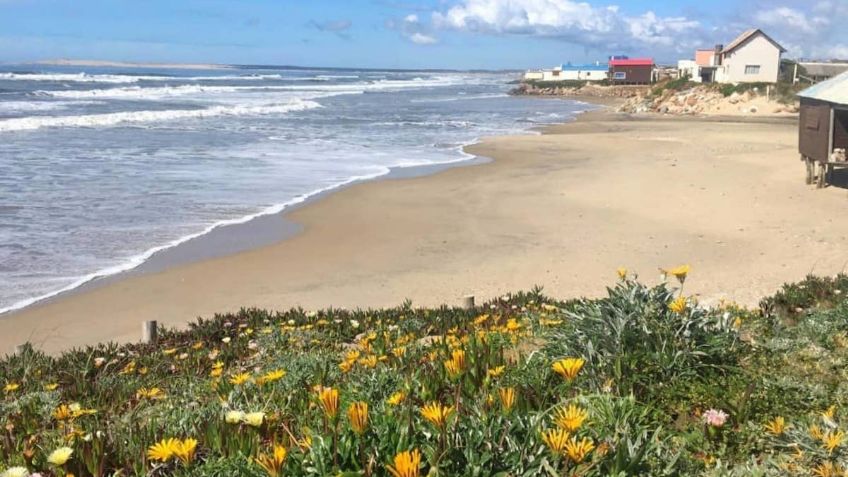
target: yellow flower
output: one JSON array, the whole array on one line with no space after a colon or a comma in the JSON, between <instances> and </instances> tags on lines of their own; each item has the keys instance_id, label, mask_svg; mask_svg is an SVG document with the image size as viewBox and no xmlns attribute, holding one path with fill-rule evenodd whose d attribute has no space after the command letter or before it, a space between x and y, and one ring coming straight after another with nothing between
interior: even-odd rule
<instances>
[{"instance_id":1,"label":"yellow flower","mask_svg":"<svg viewBox=\"0 0 848 477\"><path fill-rule=\"evenodd\" d=\"M252 412L244 414L243 418L243 422L248 425L252 427L258 427L262 426L265 416L264 412Z\"/></svg>"},{"instance_id":2,"label":"yellow flower","mask_svg":"<svg viewBox=\"0 0 848 477\"><path fill-rule=\"evenodd\" d=\"M47 459L48 462L56 466L61 466L65 464L70 458L74 451L69 447L61 447L51 452Z\"/></svg>"},{"instance_id":3,"label":"yellow flower","mask_svg":"<svg viewBox=\"0 0 848 477\"><path fill-rule=\"evenodd\" d=\"M512 333L516 332L517 331L521 328L521 326L517 321L516 319L512 318L510 318L507 322L505 326L506 331Z\"/></svg>"},{"instance_id":4,"label":"yellow flower","mask_svg":"<svg viewBox=\"0 0 848 477\"><path fill-rule=\"evenodd\" d=\"M462 371L462 369L456 361L452 360L444 361L444 366L450 378L455 378L459 376Z\"/></svg>"},{"instance_id":5,"label":"yellow flower","mask_svg":"<svg viewBox=\"0 0 848 477\"><path fill-rule=\"evenodd\" d=\"M245 416L244 412L236 410L231 410L233 411L228 411L225 415L225 422L229 424L238 424L243 422Z\"/></svg>"},{"instance_id":6,"label":"yellow flower","mask_svg":"<svg viewBox=\"0 0 848 477\"><path fill-rule=\"evenodd\" d=\"M465 353L462 349L457 349L452 352L451 360L457 364L460 369L464 369L466 362L465 357Z\"/></svg>"},{"instance_id":7,"label":"yellow flower","mask_svg":"<svg viewBox=\"0 0 848 477\"><path fill-rule=\"evenodd\" d=\"M173 348L169 349L163 350L163 354L167 356L169 356L174 354L177 352L177 348Z\"/></svg>"},{"instance_id":8,"label":"yellow flower","mask_svg":"<svg viewBox=\"0 0 848 477\"><path fill-rule=\"evenodd\" d=\"M368 403L361 401L350 404L347 411L352 429L358 434L362 435L368 427Z\"/></svg>"},{"instance_id":9,"label":"yellow flower","mask_svg":"<svg viewBox=\"0 0 848 477\"><path fill-rule=\"evenodd\" d=\"M283 465L287 456L287 450L284 446L275 444L273 447L273 454L271 455L261 454L256 460L257 464L265 470L270 477L277 477L281 475Z\"/></svg>"},{"instance_id":10,"label":"yellow flower","mask_svg":"<svg viewBox=\"0 0 848 477\"><path fill-rule=\"evenodd\" d=\"M786 427L785 423L785 419L781 416L776 416L773 420L769 422L765 425L765 429L771 434L777 436L782 435Z\"/></svg>"},{"instance_id":11,"label":"yellow flower","mask_svg":"<svg viewBox=\"0 0 848 477\"><path fill-rule=\"evenodd\" d=\"M326 416L331 419L335 418L338 412L339 400L339 393L337 389L329 388L321 388L318 393L319 400Z\"/></svg>"},{"instance_id":12,"label":"yellow flower","mask_svg":"<svg viewBox=\"0 0 848 477\"><path fill-rule=\"evenodd\" d=\"M250 375L247 373L240 373L238 374L232 375L230 379L229 380L230 383L234 385L241 385L245 383L250 380Z\"/></svg>"},{"instance_id":13,"label":"yellow flower","mask_svg":"<svg viewBox=\"0 0 848 477\"><path fill-rule=\"evenodd\" d=\"M406 348L403 346L399 346L394 348L393 348L391 352L396 358L400 359L404 357L406 353Z\"/></svg>"},{"instance_id":14,"label":"yellow flower","mask_svg":"<svg viewBox=\"0 0 848 477\"><path fill-rule=\"evenodd\" d=\"M365 367L372 368L376 367L378 360L376 356L374 355L369 355L359 359L358 362L361 365Z\"/></svg>"},{"instance_id":15,"label":"yellow flower","mask_svg":"<svg viewBox=\"0 0 848 477\"><path fill-rule=\"evenodd\" d=\"M826 419L833 420L835 417L837 408L836 405L831 405L828 409L822 412L822 417Z\"/></svg>"},{"instance_id":16,"label":"yellow flower","mask_svg":"<svg viewBox=\"0 0 848 477\"><path fill-rule=\"evenodd\" d=\"M286 375L286 371L278 369L276 370L270 371L255 380L257 384L262 385L282 379Z\"/></svg>"},{"instance_id":17,"label":"yellow flower","mask_svg":"<svg viewBox=\"0 0 848 477\"><path fill-rule=\"evenodd\" d=\"M824 436L824 435L821 429L818 425L814 425L810 426L809 431L810 436L817 440L822 440Z\"/></svg>"},{"instance_id":18,"label":"yellow flower","mask_svg":"<svg viewBox=\"0 0 848 477\"><path fill-rule=\"evenodd\" d=\"M841 466L832 462L826 462L819 465L813 469L813 474L818 477L841 477L845 475L845 472Z\"/></svg>"},{"instance_id":19,"label":"yellow flower","mask_svg":"<svg viewBox=\"0 0 848 477\"><path fill-rule=\"evenodd\" d=\"M509 413L514 406L516 397L515 393L515 389L511 387L505 388L499 388L498 392L501 405L505 413Z\"/></svg>"},{"instance_id":20,"label":"yellow flower","mask_svg":"<svg viewBox=\"0 0 848 477\"><path fill-rule=\"evenodd\" d=\"M562 454L566 448L567 443L570 435L566 430L560 429L550 429L542 432L542 439L552 453L557 454Z\"/></svg>"},{"instance_id":21,"label":"yellow flower","mask_svg":"<svg viewBox=\"0 0 848 477\"><path fill-rule=\"evenodd\" d=\"M669 305L669 309L674 313L681 314L685 312L687 308L687 301L685 297L681 296L672 301Z\"/></svg>"},{"instance_id":22,"label":"yellow flower","mask_svg":"<svg viewBox=\"0 0 848 477\"><path fill-rule=\"evenodd\" d=\"M173 448L173 454L185 465L189 465L194 459L198 441L192 438L188 438L181 441L177 441Z\"/></svg>"},{"instance_id":23,"label":"yellow flower","mask_svg":"<svg viewBox=\"0 0 848 477\"><path fill-rule=\"evenodd\" d=\"M620 267L617 269L617 273L620 279L622 280L626 279L627 275L628 272L626 268L622 267Z\"/></svg>"},{"instance_id":24,"label":"yellow flower","mask_svg":"<svg viewBox=\"0 0 848 477\"><path fill-rule=\"evenodd\" d=\"M155 461L159 461L164 462L170 460L175 454L176 449L179 444L179 440L172 438L164 439L149 447L147 453L148 459Z\"/></svg>"},{"instance_id":25,"label":"yellow flower","mask_svg":"<svg viewBox=\"0 0 848 477\"><path fill-rule=\"evenodd\" d=\"M828 431L822 438L823 446L831 453L838 447L843 443L845 435L843 431Z\"/></svg>"},{"instance_id":26,"label":"yellow flower","mask_svg":"<svg viewBox=\"0 0 848 477\"><path fill-rule=\"evenodd\" d=\"M400 404L400 403L404 401L406 396L404 392L400 391L393 393L387 400L387 404L394 406L396 406Z\"/></svg>"},{"instance_id":27,"label":"yellow flower","mask_svg":"<svg viewBox=\"0 0 848 477\"><path fill-rule=\"evenodd\" d=\"M421 412L424 418L426 419L438 428L443 428L454 409L450 406L443 406L437 402L432 402L421 408Z\"/></svg>"},{"instance_id":28,"label":"yellow flower","mask_svg":"<svg viewBox=\"0 0 848 477\"><path fill-rule=\"evenodd\" d=\"M142 387L137 391L136 396L139 399L149 399L153 400L164 399L166 396L164 392L160 388L156 387L152 388L146 388Z\"/></svg>"},{"instance_id":29,"label":"yellow flower","mask_svg":"<svg viewBox=\"0 0 848 477\"><path fill-rule=\"evenodd\" d=\"M57 383L49 383L44 386L44 389L47 391L52 391L56 390L59 386L59 384Z\"/></svg>"},{"instance_id":30,"label":"yellow flower","mask_svg":"<svg viewBox=\"0 0 848 477\"><path fill-rule=\"evenodd\" d=\"M7 383L4 387L4 391L5 393L9 393L19 389L20 385L19 383L13 382L7 382Z\"/></svg>"},{"instance_id":31,"label":"yellow flower","mask_svg":"<svg viewBox=\"0 0 848 477\"><path fill-rule=\"evenodd\" d=\"M62 421L71 419L74 416L69 406L65 404L60 404L54 411L52 415L57 421Z\"/></svg>"},{"instance_id":32,"label":"yellow flower","mask_svg":"<svg viewBox=\"0 0 848 477\"><path fill-rule=\"evenodd\" d=\"M566 409L561 407L556 410L554 416L555 423L560 427L571 432L577 431L588 417L588 413L583 409L571 403Z\"/></svg>"},{"instance_id":33,"label":"yellow flower","mask_svg":"<svg viewBox=\"0 0 848 477\"><path fill-rule=\"evenodd\" d=\"M668 270L663 271L667 274L673 276L682 284L683 284L690 270L690 266L688 264L684 265L681 265Z\"/></svg>"},{"instance_id":34,"label":"yellow flower","mask_svg":"<svg viewBox=\"0 0 848 477\"><path fill-rule=\"evenodd\" d=\"M566 380L571 381L576 378L577 375L585 364L585 360L581 358L566 358L555 362L552 366L552 369Z\"/></svg>"},{"instance_id":35,"label":"yellow flower","mask_svg":"<svg viewBox=\"0 0 848 477\"><path fill-rule=\"evenodd\" d=\"M587 454L593 450L595 446L591 440L584 437L581 441L577 442L576 437L572 437L566 445L566 452L569 458L575 463L579 464L584 460Z\"/></svg>"},{"instance_id":36,"label":"yellow flower","mask_svg":"<svg viewBox=\"0 0 848 477\"><path fill-rule=\"evenodd\" d=\"M420 452L416 449L415 450L402 452L395 455L393 464L386 465L386 468L393 477L418 477L421 458Z\"/></svg>"},{"instance_id":37,"label":"yellow flower","mask_svg":"<svg viewBox=\"0 0 848 477\"><path fill-rule=\"evenodd\" d=\"M505 366L498 366L496 367L488 370L487 373L489 377L495 378L499 377L503 374L505 370Z\"/></svg>"}]
</instances>

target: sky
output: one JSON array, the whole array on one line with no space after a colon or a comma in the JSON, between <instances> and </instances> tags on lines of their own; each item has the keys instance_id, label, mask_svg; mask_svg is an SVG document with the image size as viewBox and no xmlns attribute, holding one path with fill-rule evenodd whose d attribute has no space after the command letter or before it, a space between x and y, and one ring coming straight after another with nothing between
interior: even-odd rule
<instances>
[{"instance_id":1,"label":"sky","mask_svg":"<svg viewBox=\"0 0 848 477\"><path fill-rule=\"evenodd\" d=\"M758 26L789 50L789 58L848 58L848 0L620 0L616 1L532 0L0 0L0 62L11 63L64 58L74 59L151 62L251 64L391 68L514 69L547 67L566 62L580 63L605 60L609 55L649 56L666 63L692 57L694 49L729 43L744 30Z\"/></svg>"}]
</instances>

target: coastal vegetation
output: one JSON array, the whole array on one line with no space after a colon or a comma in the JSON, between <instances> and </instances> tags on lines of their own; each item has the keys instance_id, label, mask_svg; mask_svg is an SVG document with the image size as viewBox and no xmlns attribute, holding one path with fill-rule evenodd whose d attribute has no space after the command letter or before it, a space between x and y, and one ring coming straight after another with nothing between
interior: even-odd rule
<instances>
[{"instance_id":1,"label":"coastal vegetation","mask_svg":"<svg viewBox=\"0 0 848 477\"><path fill-rule=\"evenodd\" d=\"M604 298L558 301L537 290L503 296L475 309L413 307L410 302L393 309L358 311L341 310L269 312L253 308L196 322L184 331L164 330L157 344L101 345L50 356L30 348L0 361L0 476L83 476L140 475L213 476L354 475L407 477L430 476L667 476L843 476L848 465L848 388L845 365L848 354L848 276L812 277L786 286L752 310L726 301L706 308L685 293L688 265L666 270L667 282L648 287L623 268Z\"/></svg>"}]
</instances>

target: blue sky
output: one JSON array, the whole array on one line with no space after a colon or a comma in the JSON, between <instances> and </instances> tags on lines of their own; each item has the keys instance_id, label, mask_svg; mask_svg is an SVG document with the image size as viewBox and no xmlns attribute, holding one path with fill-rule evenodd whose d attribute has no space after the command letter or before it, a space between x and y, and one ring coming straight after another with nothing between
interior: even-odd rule
<instances>
[{"instance_id":1,"label":"blue sky","mask_svg":"<svg viewBox=\"0 0 848 477\"><path fill-rule=\"evenodd\" d=\"M758 0L668 1L622 0L618 2L559 0L0 0L0 62L11 62L63 58L161 62L199 62L361 67L523 68L545 66L565 61L591 61L615 53L652 56L666 62L690 56L692 48L727 43L748 27L761 27L790 50L790 56L821 57L848 57L848 36L843 33L848 20L848 0Z\"/></svg>"}]
</instances>

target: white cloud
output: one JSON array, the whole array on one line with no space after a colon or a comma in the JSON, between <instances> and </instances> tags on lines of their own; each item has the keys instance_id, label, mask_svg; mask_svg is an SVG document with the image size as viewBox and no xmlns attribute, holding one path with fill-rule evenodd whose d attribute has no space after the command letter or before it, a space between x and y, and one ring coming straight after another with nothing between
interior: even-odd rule
<instances>
[{"instance_id":1,"label":"white cloud","mask_svg":"<svg viewBox=\"0 0 848 477\"><path fill-rule=\"evenodd\" d=\"M691 42L700 35L700 22L680 16L674 17L661 17L651 11L635 16L624 15L617 6L594 6L589 3L569 0L464 0L447 10L433 13L433 24L438 28L460 31L497 34L515 34L559 38L576 44L613 49L623 48L638 49L653 46L660 46L673 50L684 50L696 45Z\"/></svg>"},{"instance_id":2,"label":"white cloud","mask_svg":"<svg viewBox=\"0 0 848 477\"><path fill-rule=\"evenodd\" d=\"M794 28L808 33L813 32L816 28L828 24L827 17L811 17L801 11L788 7L779 7L762 11L756 13L754 19L763 26Z\"/></svg>"},{"instance_id":3,"label":"white cloud","mask_svg":"<svg viewBox=\"0 0 848 477\"><path fill-rule=\"evenodd\" d=\"M416 32L409 36L410 41L417 44L424 45L434 44L438 42L438 41L435 37L431 36L418 32Z\"/></svg>"},{"instance_id":4,"label":"white cloud","mask_svg":"<svg viewBox=\"0 0 848 477\"><path fill-rule=\"evenodd\" d=\"M438 43L438 39L431 34L429 26L422 23L417 14L409 14L400 21L390 20L385 24L389 28L399 31L402 36L413 43L420 45L430 45Z\"/></svg>"}]
</instances>

